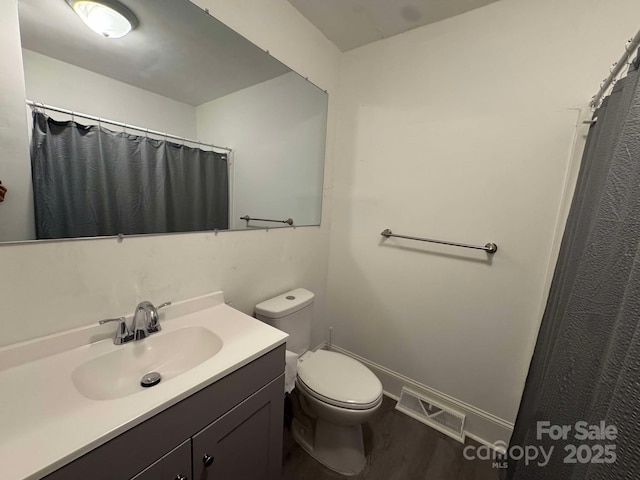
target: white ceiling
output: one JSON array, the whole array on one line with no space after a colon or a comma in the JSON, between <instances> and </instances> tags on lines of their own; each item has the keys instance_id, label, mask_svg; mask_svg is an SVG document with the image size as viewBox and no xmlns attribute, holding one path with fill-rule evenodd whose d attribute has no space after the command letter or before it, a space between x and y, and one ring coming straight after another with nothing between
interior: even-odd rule
<instances>
[{"instance_id":1,"label":"white ceiling","mask_svg":"<svg viewBox=\"0 0 640 480\"><path fill-rule=\"evenodd\" d=\"M422 26L464 13L497 1L498 0L287 0L298 10L341 50L345 51Z\"/></svg>"},{"instance_id":2,"label":"white ceiling","mask_svg":"<svg viewBox=\"0 0 640 480\"><path fill-rule=\"evenodd\" d=\"M85 25L64 0L19 0L20 27L23 47L80 67L185 103L195 106L289 72L288 68L187 0L119 0L135 13L139 21L138 27L123 39L107 39L96 34Z\"/></svg>"}]
</instances>

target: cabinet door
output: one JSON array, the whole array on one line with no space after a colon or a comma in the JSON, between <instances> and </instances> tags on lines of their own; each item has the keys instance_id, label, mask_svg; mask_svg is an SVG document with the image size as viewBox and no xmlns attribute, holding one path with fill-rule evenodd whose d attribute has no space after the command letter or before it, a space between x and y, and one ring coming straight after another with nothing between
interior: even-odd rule
<instances>
[{"instance_id":1,"label":"cabinet door","mask_svg":"<svg viewBox=\"0 0 640 480\"><path fill-rule=\"evenodd\" d=\"M280 480L281 476L283 421L284 377L280 376L211 424L192 438L194 480L226 480L231 479L254 480Z\"/></svg>"},{"instance_id":2,"label":"cabinet door","mask_svg":"<svg viewBox=\"0 0 640 480\"><path fill-rule=\"evenodd\" d=\"M132 480L192 480L191 471L191 439L189 439L164 456L133 478Z\"/></svg>"}]
</instances>

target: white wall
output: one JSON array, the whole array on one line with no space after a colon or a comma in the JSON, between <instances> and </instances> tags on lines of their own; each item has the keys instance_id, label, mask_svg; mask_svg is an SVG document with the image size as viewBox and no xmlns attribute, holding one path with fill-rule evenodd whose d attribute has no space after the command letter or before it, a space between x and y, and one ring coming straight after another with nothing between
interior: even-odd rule
<instances>
[{"instance_id":1,"label":"white wall","mask_svg":"<svg viewBox=\"0 0 640 480\"><path fill-rule=\"evenodd\" d=\"M326 131L326 94L294 72L285 74L196 107L198 137L214 139L217 144L233 146L233 209L230 229L248 228L246 222L238 218L245 215L261 218L283 219L292 218L296 225L316 225L320 223L324 156ZM274 227L274 223L251 222L252 226L262 225Z\"/></svg>"},{"instance_id":2,"label":"white wall","mask_svg":"<svg viewBox=\"0 0 640 480\"><path fill-rule=\"evenodd\" d=\"M3 49L0 65L0 181L9 189L5 201L0 204L0 242L10 240L35 238L35 225L33 221L33 206L28 143L26 139L27 121L25 114L25 92L20 45L19 29L17 21L17 3L13 1L0 2L0 43Z\"/></svg>"},{"instance_id":3,"label":"white wall","mask_svg":"<svg viewBox=\"0 0 640 480\"><path fill-rule=\"evenodd\" d=\"M552 265L552 249L579 111L591 98L612 61L619 57L626 41L637 31L640 4L634 0L539 0L504 0L460 16L345 53L342 58L334 182L328 301L334 344L510 423L515 418L548 288L546 281ZM478 244L494 241L500 248L492 259L482 252L392 239L382 242L380 232L386 227L397 233Z\"/></svg>"},{"instance_id":4,"label":"white wall","mask_svg":"<svg viewBox=\"0 0 640 480\"><path fill-rule=\"evenodd\" d=\"M26 49L22 49L27 98L34 101L117 121L193 139L197 136L195 107L148 91ZM46 112L54 118L68 118L61 114L53 112ZM85 119L77 118L79 123L89 124L96 123ZM118 131L119 127L104 125L108 128Z\"/></svg>"},{"instance_id":5,"label":"white wall","mask_svg":"<svg viewBox=\"0 0 640 480\"><path fill-rule=\"evenodd\" d=\"M330 208L323 211L323 226L317 227L246 232L197 233L126 239L122 244L113 239L85 240L0 246L0 346L94 322L102 318L130 312L138 301L146 299L156 302L185 298L221 288L237 308L251 314L256 303L290 288L304 286L318 293L316 312L321 320L324 311ZM285 1L265 3L259 0L198 0L198 4L223 21L230 19L230 26L330 92L336 88L340 52ZM24 91L17 22L17 0L1 1L0 11L3 58L0 75L2 141L0 147L0 169L7 156L17 157L17 161L28 163L27 132L24 111ZM319 320L313 332L319 342L325 329ZM333 136L329 134L328 152L332 151ZM326 162L332 164L330 152Z\"/></svg>"}]
</instances>

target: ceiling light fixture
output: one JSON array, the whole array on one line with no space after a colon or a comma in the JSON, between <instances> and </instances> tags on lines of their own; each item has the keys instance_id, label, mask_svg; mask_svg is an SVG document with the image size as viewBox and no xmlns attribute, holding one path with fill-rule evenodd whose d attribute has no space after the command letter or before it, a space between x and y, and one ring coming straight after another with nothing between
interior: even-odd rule
<instances>
[{"instance_id":1,"label":"ceiling light fixture","mask_svg":"<svg viewBox=\"0 0 640 480\"><path fill-rule=\"evenodd\" d=\"M116 0L66 0L68 3L87 26L97 33L107 38L120 38L125 36L138 25L138 21L133 12Z\"/></svg>"}]
</instances>

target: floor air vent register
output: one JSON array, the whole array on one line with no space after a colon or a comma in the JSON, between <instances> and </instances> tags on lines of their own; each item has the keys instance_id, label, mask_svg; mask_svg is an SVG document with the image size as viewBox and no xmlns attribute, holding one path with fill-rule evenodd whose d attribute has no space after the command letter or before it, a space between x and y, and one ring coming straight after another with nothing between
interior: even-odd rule
<instances>
[{"instance_id":1,"label":"floor air vent register","mask_svg":"<svg viewBox=\"0 0 640 480\"><path fill-rule=\"evenodd\" d=\"M464 443L465 437L464 429L465 415L455 411L415 392L403 387L401 393L400 398L396 405L396 409L454 439Z\"/></svg>"}]
</instances>

